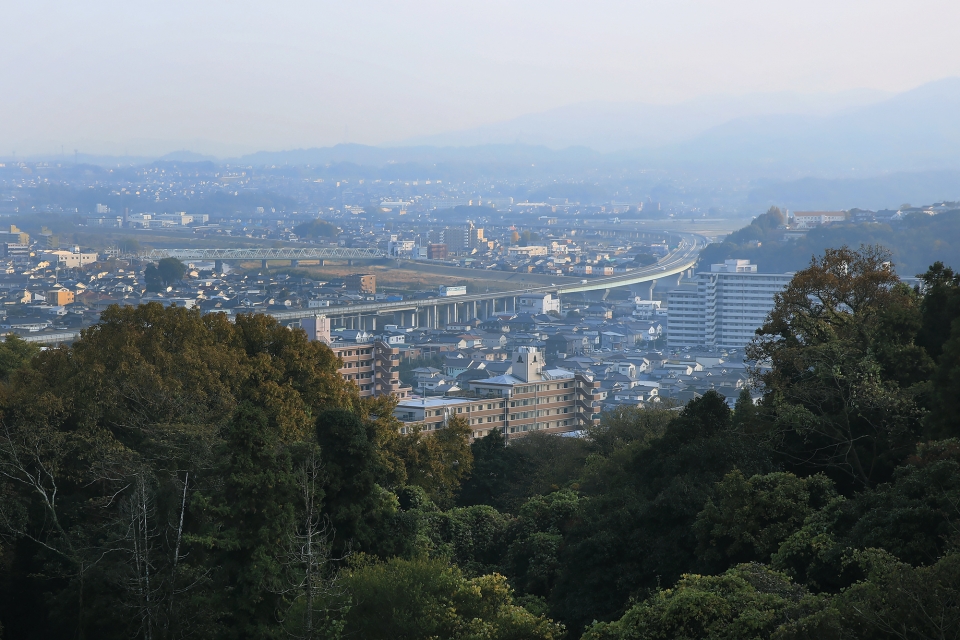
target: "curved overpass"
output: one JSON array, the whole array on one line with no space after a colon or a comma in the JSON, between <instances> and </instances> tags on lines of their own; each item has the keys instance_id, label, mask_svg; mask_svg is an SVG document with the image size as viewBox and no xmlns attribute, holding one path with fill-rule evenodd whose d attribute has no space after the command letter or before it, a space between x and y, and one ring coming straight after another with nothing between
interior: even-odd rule
<instances>
[{"instance_id":1,"label":"curved overpass","mask_svg":"<svg viewBox=\"0 0 960 640\"><path fill-rule=\"evenodd\" d=\"M306 310L267 312L279 320L293 320L323 314L335 318L357 317L392 312L396 313L411 312L415 314L425 311L429 322L431 308L436 322L438 307L480 303L492 306L496 313L496 300L504 300L504 312L507 300L531 293L554 293L559 295L609 289L652 281L681 274L695 265L701 250L708 244L704 237L693 234L678 234L682 238L680 246L655 264L626 273L610 277L593 278L579 284L537 287L493 293L468 295L445 298L431 298L394 302L369 303L356 305L342 305ZM79 331L23 337L27 341L48 344L70 343L79 337Z\"/></svg>"},{"instance_id":2,"label":"curved overpass","mask_svg":"<svg viewBox=\"0 0 960 640\"><path fill-rule=\"evenodd\" d=\"M695 265L699 257L700 251L708 244L704 237L693 234L683 234L681 244L678 249L665 256L655 264L635 270L625 274L601 278L594 278L578 285L570 286L539 288L545 292L556 291L558 295L614 288L658 280L669 276L681 274Z\"/></svg>"},{"instance_id":3,"label":"curved overpass","mask_svg":"<svg viewBox=\"0 0 960 640\"><path fill-rule=\"evenodd\" d=\"M507 311L506 300L533 293L553 293L558 295L610 289L653 281L682 274L696 264L700 251L708 244L704 237L694 234L677 234L681 236L680 246L653 265L637 269L624 274L606 277L585 279L576 284L570 284L533 287L508 291L447 297L436 297L399 301L341 305L305 310L271 312L278 320L297 319L322 314L336 318L395 312L417 312L433 309L436 314L437 307L467 305L491 305L496 314L496 301L503 300L505 304L503 311Z\"/></svg>"}]
</instances>

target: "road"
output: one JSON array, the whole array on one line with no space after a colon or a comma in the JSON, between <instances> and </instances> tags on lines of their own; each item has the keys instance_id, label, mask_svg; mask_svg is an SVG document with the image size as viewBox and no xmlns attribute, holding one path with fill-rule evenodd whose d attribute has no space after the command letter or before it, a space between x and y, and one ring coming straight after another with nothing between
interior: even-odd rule
<instances>
[{"instance_id":1,"label":"road","mask_svg":"<svg viewBox=\"0 0 960 640\"><path fill-rule=\"evenodd\" d=\"M567 294L609 289L658 280L683 273L695 265L701 251L706 245L706 238L695 234L680 234L682 239L679 247L653 265L609 277L584 279L577 284L569 284L534 287L500 292L448 297L437 297L396 302L383 302L335 306L304 310L267 312L278 320L291 320L323 314L333 317L357 316L393 312L416 311L435 308L439 306L484 303L496 300L514 299L523 295L535 293L551 293L560 296ZM66 332L55 334L42 334L35 336L26 336L26 340L44 344L69 343L79 337L79 332Z\"/></svg>"},{"instance_id":2,"label":"road","mask_svg":"<svg viewBox=\"0 0 960 640\"><path fill-rule=\"evenodd\" d=\"M561 296L567 294L609 289L658 280L684 273L696 264L700 252L706 245L706 238L695 234L678 234L682 238L680 246L653 265L636 269L627 273L601 278L585 278L577 284L570 284L533 287L515 290L448 297L436 297L395 302L381 302L333 306L317 309L270 312L278 320L290 320L323 314L333 317L381 313L395 311L412 311L444 305L483 302L512 298L535 293L551 293Z\"/></svg>"}]
</instances>

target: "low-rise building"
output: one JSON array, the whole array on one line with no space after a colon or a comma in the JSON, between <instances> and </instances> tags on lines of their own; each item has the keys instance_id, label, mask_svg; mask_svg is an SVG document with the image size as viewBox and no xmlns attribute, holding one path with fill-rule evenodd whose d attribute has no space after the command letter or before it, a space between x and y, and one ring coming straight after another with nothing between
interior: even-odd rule
<instances>
[{"instance_id":1,"label":"low-rise building","mask_svg":"<svg viewBox=\"0 0 960 640\"><path fill-rule=\"evenodd\" d=\"M46 261L61 268L79 268L98 261L98 253L83 253L78 250L74 251L55 250L51 251L45 250L38 252L38 256L41 260Z\"/></svg>"},{"instance_id":2,"label":"low-rise building","mask_svg":"<svg viewBox=\"0 0 960 640\"><path fill-rule=\"evenodd\" d=\"M48 304L55 306L61 306L71 304L75 301L75 296L73 292L63 287L58 287L47 291L45 298Z\"/></svg>"},{"instance_id":3,"label":"low-rise building","mask_svg":"<svg viewBox=\"0 0 960 640\"><path fill-rule=\"evenodd\" d=\"M560 310L560 300L554 297L549 293L544 294L526 294L518 297L518 312L537 315L555 312L559 314Z\"/></svg>"},{"instance_id":4,"label":"low-rise building","mask_svg":"<svg viewBox=\"0 0 960 640\"><path fill-rule=\"evenodd\" d=\"M440 243L432 243L427 245L427 258L431 260L447 260L447 245Z\"/></svg>"},{"instance_id":5,"label":"low-rise building","mask_svg":"<svg viewBox=\"0 0 960 640\"><path fill-rule=\"evenodd\" d=\"M830 223L843 222L848 219L848 215L846 211L798 211L793 213L792 217L794 226L801 229L809 229L824 224Z\"/></svg>"},{"instance_id":6,"label":"low-rise building","mask_svg":"<svg viewBox=\"0 0 960 640\"><path fill-rule=\"evenodd\" d=\"M550 253L547 247L542 245L532 245L528 246L509 246L507 252L509 257L525 257L546 256Z\"/></svg>"}]
</instances>

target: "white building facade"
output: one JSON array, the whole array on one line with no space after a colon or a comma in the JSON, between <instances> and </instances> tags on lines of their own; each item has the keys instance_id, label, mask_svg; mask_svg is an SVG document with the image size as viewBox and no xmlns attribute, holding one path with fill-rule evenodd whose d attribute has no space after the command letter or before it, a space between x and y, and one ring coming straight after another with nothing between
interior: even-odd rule
<instances>
[{"instance_id":1,"label":"white building facade","mask_svg":"<svg viewBox=\"0 0 960 640\"><path fill-rule=\"evenodd\" d=\"M520 313L541 314L546 314L552 312L560 313L560 300L554 297L549 293L544 294L529 294L518 297L518 310Z\"/></svg>"},{"instance_id":2,"label":"white building facade","mask_svg":"<svg viewBox=\"0 0 960 640\"><path fill-rule=\"evenodd\" d=\"M774 305L774 296L786 288L794 274L770 274L757 272L757 267L746 260L728 260L721 264L712 264L710 272L700 272L694 282L684 284L668 293L667 330L667 345L673 347L743 348L754 338L756 330L763 324Z\"/></svg>"},{"instance_id":3,"label":"white building facade","mask_svg":"<svg viewBox=\"0 0 960 640\"><path fill-rule=\"evenodd\" d=\"M797 211L792 214L791 218L795 227L799 229L810 229L818 226L822 224L846 222L848 215L846 211Z\"/></svg>"}]
</instances>

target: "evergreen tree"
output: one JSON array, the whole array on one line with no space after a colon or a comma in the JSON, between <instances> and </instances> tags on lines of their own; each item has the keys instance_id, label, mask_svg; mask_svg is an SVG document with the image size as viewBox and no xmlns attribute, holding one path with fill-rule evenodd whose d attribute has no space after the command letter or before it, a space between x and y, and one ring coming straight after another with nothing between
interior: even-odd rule
<instances>
[{"instance_id":1,"label":"evergreen tree","mask_svg":"<svg viewBox=\"0 0 960 640\"><path fill-rule=\"evenodd\" d=\"M226 638L268 638L281 636L277 618L283 607L281 593L285 588L281 558L288 535L295 527L294 517L297 483L289 452L282 447L276 423L263 409L244 401L238 407L228 427L222 447L222 462L219 470L223 481L223 489L210 497L196 496L195 507L203 510L208 520L208 533L203 536L193 536L190 541L205 545L211 550L210 563L214 588L208 596L217 613L217 635Z\"/></svg>"}]
</instances>

